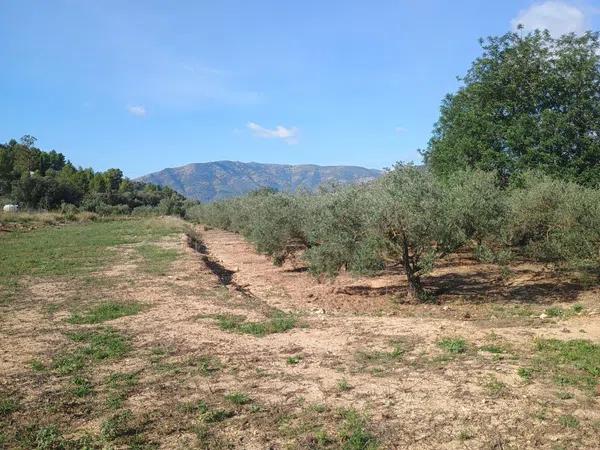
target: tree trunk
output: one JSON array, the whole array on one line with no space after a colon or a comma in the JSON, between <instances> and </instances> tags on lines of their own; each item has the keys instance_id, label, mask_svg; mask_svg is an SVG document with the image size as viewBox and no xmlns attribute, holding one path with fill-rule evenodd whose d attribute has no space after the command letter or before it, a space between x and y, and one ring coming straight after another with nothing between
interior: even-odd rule
<instances>
[{"instance_id":1,"label":"tree trunk","mask_svg":"<svg viewBox=\"0 0 600 450\"><path fill-rule=\"evenodd\" d=\"M408 283L408 290L407 297L412 302L416 302L421 301L424 297L425 292L421 282L420 276L416 274L417 271L414 266L409 250L407 239L403 236L403 254L402 261Z\"/></svg>"}]
</instances>

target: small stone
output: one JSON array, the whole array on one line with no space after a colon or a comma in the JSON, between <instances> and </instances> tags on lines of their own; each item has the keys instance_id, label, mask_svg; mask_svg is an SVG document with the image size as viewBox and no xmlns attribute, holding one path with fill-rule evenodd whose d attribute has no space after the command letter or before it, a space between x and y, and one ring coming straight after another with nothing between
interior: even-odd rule
<instances>
[{"instance_id":1,"label":"small stone","mask_svg":"<svg viewBox=\"0 0 600 450\"><path fill-rule=\"evenodd\" d=\"M542 313L539 317L540 319L544 319L548 318L548 315L544 313Z\"/></svg>"}]
</instances>

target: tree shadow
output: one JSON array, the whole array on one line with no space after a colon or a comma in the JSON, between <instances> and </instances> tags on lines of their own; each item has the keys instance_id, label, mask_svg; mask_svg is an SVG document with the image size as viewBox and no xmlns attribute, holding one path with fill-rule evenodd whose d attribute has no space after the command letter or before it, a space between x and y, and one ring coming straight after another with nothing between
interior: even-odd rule
<instances>
[{"instance_id":1,"label":"tree shadow","mask_svg":"<svg viewBox=\"0 0 600 450\"><path fill-rule=\"evenodd\" d=\"M429 276L423 279L424 288L440 301L453 298L460 297L463 302L472 303L482 303L493 300L514 301L526 304L548 304L559 299L566 302L573 302L577 300L579 294L587 289L585 285L569 280L566 275L562 273L562 279L557 277L561 274L524 269L519 269L513 278L503 279L498 272L481 270L464 272L449 272ZM374 287L367 284L344 286L336 288L336 293L369 297L402 295L406 293L407 286L402 272L396 272L393 276L398 277L398 281L385 286ZM514 277L528 277L527 281L520 281Z\"/></svg>"}]
</instances>

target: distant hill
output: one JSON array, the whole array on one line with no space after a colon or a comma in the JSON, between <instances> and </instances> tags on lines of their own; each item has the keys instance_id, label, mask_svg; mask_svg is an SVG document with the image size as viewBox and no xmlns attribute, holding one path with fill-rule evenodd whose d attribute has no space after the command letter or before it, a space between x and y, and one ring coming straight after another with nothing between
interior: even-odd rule
<instances>
[{"instance_id":1,"label":"distant hill","mask_svg":"<svg viewBox=\"0 0 600 450\"><path fill-rule=\"evenodd\" d=\"M241 195L261 187L270 187L282 191L291 192L301 189L314 190L324 183L337 182L345 184L370 181L380 176L383 171L352 166L285 165L275 164L247 163L231 161L218 161L206 163L196 163L174 168L169 168L140 177L139 180L169 187L188 197L207 202Z\"/></svg>"}]
</instances>

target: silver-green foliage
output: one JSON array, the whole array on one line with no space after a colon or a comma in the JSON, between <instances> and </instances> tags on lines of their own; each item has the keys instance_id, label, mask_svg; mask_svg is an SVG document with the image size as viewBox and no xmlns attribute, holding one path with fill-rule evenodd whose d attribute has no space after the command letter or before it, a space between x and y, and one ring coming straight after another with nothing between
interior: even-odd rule
<instances>
[{"instance_id":1,"label":"silver-green foliage","mask_svg":"<svg viewBox=\"0 0 600 450\"><path fill-rule=\"evenodd\" d=\"M581 186L575 183L557 180L545 176L527 173L518 182L518 186L511 190L509 199L510 205L508 231L512 244L524 249L528 255L543 260L580 266L597 266L600 262L600 190Z\"/></svg>"}]
</instances>

